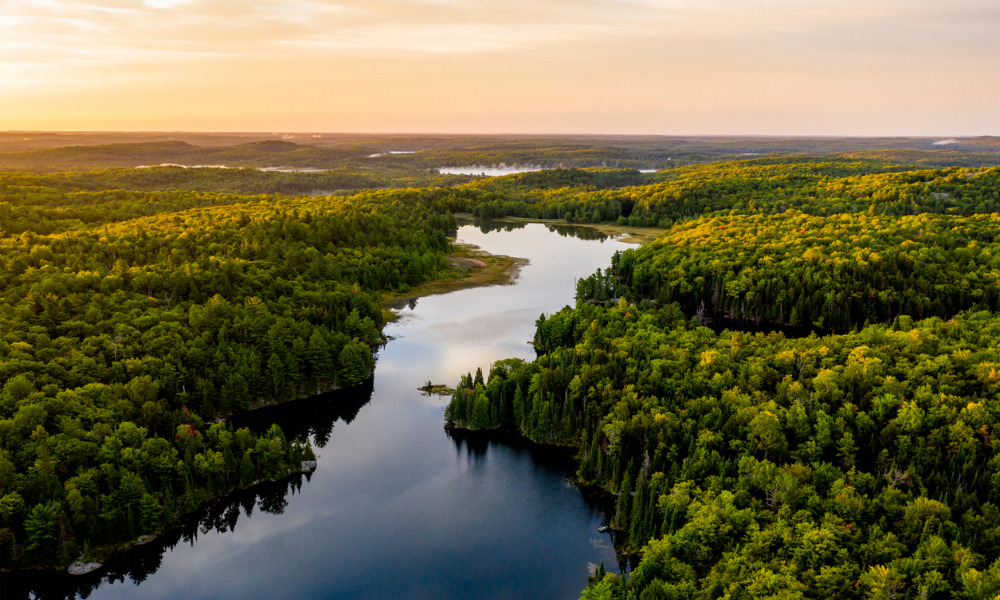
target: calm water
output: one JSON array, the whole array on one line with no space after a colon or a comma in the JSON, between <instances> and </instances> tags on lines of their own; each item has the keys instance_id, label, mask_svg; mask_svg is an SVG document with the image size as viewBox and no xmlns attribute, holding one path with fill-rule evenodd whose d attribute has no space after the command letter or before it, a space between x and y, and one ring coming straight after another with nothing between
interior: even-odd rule
<instances>
[{"instance_id":1,"label":"calm water","mask_svg":"<svg viewBox=\"0 0 1000 600\"><path fill-rule=\"evenodd\" d=\"M452 167L441 167L437 169L440 174L467 175L472 175L501 176L542 170L546 167L531 165L511 165L501 164L499 165L475 165Z\"/></svg>"},{"instance_id":2,"label":"calm water","mask_svg":"<svg viewBox=\"0 0 1000 600\"><path fill-rule=\"evenodd\" d=\"M319 468L311 477L265 486L210 506L184 529L165 536L93 574L79 578L45 576L47 588L32 585L44 598L78 594L93 598L362 598L575 599L586 584L588 566L604 561L609 567L616 564L610 537L597 531L606 520L604 509L566 482L572 466L564 454L517 445L456 439L443 430L443 411L448 398L425 395L416 388L426 382L454 384L465 373L504 357L532 358L531 339L537 317L571 303L575 280L609 264L612 253L627 246L614 240L584 240L534 224L518 229L485 231L471 226L461 226L457 238L493 253L530 258L515 285L466 290L417 300L401 310L402 318L385 330L393 339L380 351L374 380L369 386L282 406L251 416L250 426L278 421L289 435L311 436L319 458ZM28 595L10 579L6 576L4 599Z\"/></svg>"}]
</instances>

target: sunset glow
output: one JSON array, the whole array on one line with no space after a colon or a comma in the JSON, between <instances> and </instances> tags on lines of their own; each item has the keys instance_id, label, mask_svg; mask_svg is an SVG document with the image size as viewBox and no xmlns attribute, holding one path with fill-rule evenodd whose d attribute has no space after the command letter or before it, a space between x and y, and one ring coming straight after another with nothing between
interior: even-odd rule
<instances>
[{"instance_id":1,"label":"sunset glow","mask_svg":"<svg viewBox=\"0 0 1000 600\"><path fill-rule=\"evenodd\" d=\"M879 135L1000 135L1000 6L987 0L926 1L705 0L461 1L439 0L1 0L0 5L0 129L407 132Z\"/></svg>"}]
</instances>

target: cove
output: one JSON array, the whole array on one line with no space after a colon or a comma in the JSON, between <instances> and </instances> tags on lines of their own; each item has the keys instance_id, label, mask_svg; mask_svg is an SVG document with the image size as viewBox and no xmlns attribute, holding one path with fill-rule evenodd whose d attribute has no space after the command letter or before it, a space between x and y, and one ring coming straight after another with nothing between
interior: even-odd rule
<instances>
[{"instance_id":1,"label":"cove","mask_svg":"<svg viewBox=\"0 0 1000 600\"><path fill-rule=\"evenodd\" d=\"M612 254L628 244L594 235L593 230L526 225L495 227L460 226L456 241L475 245L490 253L528 258L513 285L468 289L402 303L401 318L384 329L390 340L379 352L374 378L368 385L252 413L239 422L258 429L277 421L288 437L310 438L320 462L314 474L241 491L194 514L186 526L105 564L105 569L86 576L4 574L4 597L171 598L503 598L564 599L577 598L586 584L588 565L616 565L611 536L597 531L606 520L605 507L566 482L574 467L567 452L451 435L444 428L443 411L450 398L424 394L416 388L429 381L454 385L461 375L506 357L534 358L531 340L536 318L572 303L576 280L608 265Z\"/></svg>"}]
</instances>

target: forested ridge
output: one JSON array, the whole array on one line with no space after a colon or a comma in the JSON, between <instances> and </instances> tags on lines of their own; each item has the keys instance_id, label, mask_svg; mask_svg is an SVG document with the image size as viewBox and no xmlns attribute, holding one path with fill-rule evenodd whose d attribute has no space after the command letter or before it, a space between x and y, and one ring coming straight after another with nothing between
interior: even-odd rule
<instances>
[{"instance_id":1,"label":"forested ridge","mask_svg":"<svg viewBox=\"0 0 1000 600\"><path fill-rule=\"evenodd\" d=\"M484 218L516 217L557 218L586 223L613 222L621 225L669 227L676 222L710 214L723 215L779 214L791 208L814 215L860 212L894 216L926 213L959 214L991 213L1000 210L999 169L994 167L983 169L957 168L920 170L881 160L807 158L799 159L761 159L682 167L649 174L611 169L567 169L544 171L469 183L463 188L493 192L497 197L482 196L470 210Z\"/></svg>"},{"instance_id":2,"label":"forested ridge","mask_svg":"<svg viewBox=\"0 0 1000 600\"><path fill-rule=\"evenodd\" d=\"M943 144L936 138L865 138L616 136L510 136L436 135L287 134L148 132L123 133L95 132L0 132L0 165L11 171L68 171L171 163L252 168L292 167L313 169L393 172L437 169L448 166L531 165L548 169L599 167L622 169L668 169L680 166L765 157L797 160L803 157L852 158L932 167L996 165L1000 138L987 136L954 138Z\"/></svg>"},{"instance_id":3,"label":"forested ridge","mask_svg":"<svg viewBox=\"0 0 1000 600\"><path fill-rule=\"evenodd\" d=\"M157 193L162 194L174 191L239 194L328 195L349 195L355 191L390 188L414 188L449 185L470 180L467 176L440 176L427 171L364 170L345 168L315 172L293 172L269 171L247 168L189 168L178 166L155 166L141 169L107 169L67 173L0 173L0 190L10 204L87 204L89 194L109 193L141 195Z\"/></svg>"},{"instance_id":4,"label":"forested ridge","mask_svg":"<svg viewBox=\"0 0 1000 600\"><path fill-rule=\"evenodd\" d=\"M668 226L656 242L616 255L612 265L577 283L577 306L538 319L534 344L540 355L536 361L505 360L461 381L445 414L450 426L513 431L537 442L579 447L579 480L615 494L613 526L620 549L642 558L627 578L598 568L583 595L590 599L665 598L1000 598L1000 398L1000 329L997 250L998 169L909 170L885 163L820 160L800 162L763 160L685 168L659 174L660 183L605 190L538 190L519 210L528 213L549 205L573 219ZM757 330L791 329L803 336L740 331L741 325Z\"/></svg>"},{"instance_id":5,"label":"forested ridge","mask_svg":"<svg viewBox=\"0 0 1000 600\"><path fill-rule=\"evenodd\" d=\"M381 294L401 291L447 271L448 233L456 227L451 213L436 210L423 192L402 190L334 197L252 196L218 192L109 190L82 192L12 186L8 177L3 197L0 285L0 499L0 561L5 569L67 564L81 555L99 558L105 550L172 523L204 501L243 486L296 472L313 451L275 427L259 437L214 421L250 409L361 382L372 374L374 349L382 342Z\"/></svg>"},{"instance_id":6,"label":"forested ridge","mask_svg":"<svg viewBox=\"0 0 1000 600\"><path fill-rule=\"evenodd\" d=\"M678 302L686 312L709 322L714 318L736 319L768 324L813 327L819 330L846 331L866 322L889 323L896 315L947 317L973 307L996 309L1000 300L998 272L1000 252L1000 218L996 213L962 217L928 214L893 217L846 213L831 217L816 217L792 210L779 215L699 218L677 225L655 243L616 256L610 268L578 283L579 299L604 301L621 296L640 302L645 300L660 304Z\"/></svg>"}]
</instances>

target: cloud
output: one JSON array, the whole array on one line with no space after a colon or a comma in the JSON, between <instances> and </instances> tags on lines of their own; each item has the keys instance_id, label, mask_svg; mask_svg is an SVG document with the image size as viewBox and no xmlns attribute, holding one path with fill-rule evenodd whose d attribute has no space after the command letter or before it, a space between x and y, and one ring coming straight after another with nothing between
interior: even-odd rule
<instances>
[{"instance_id":1,"label":"cloud","mask_svg":"<svg viewBox=\"0 0 1000 600\"><path fill-rule=\"evenodd\" d=\"M899 106L901 101L953 114L973 102L996 109L996 84L983 74L1000 71L1000 4L984 0L701 0L243 0L0 0L0 112L79 93L94 99L128 97L134 103L176 94L187 110L216 115L233 111L217 103L235 94L244 100L246 110L267 111L268 90L311 89L325 94L334 109L354 115L380 110L395 127L419 108L409 99L447 89L448 108L422 107L434 127L460 113L471 119L485 106L512 119L512 128L558 118L596 119L599 112L606 123L623 123L622 111L644 110L643 117L729 111L731 124L766 109L771 123L792 114L822 115L845 106ZM298 111L318 110L297 96Z\"/></svg>"},{"instance_id":2,"label":"cloud","mask_svg":"<svg viewBox=\"0 0 1000 600\"><path fill-rule=\"evenodd\" d=\"M143 0L142 4L148 8L157 9L171 9L183 5L188 4L194 0Z\"/></svg>"},{"instance_id":3,"label":"cloud","mask_svg":"<svg viewBox=\"0 0 1000 600\"><path fill-rule=\"evenodd\" d=\"M264 54L272 44L322 50L378 51L386 48L429 53L479 51L567 41L605 33L632 22L640 14L627 6L616 10L603 2L565 2L541 3L516 0L507 3L431 1L357 1L289 0L282 2L223 0L145 0L140 4L111 0L84 2L53 2L46 0L4 3L7 38L0 46L30 39L50 46L52 51L84 45L111 48L152 46L179 52L220 46L250 55Z\"/></svg>"},{"instance_id":4,"label":"cloud","mask_svg":"<svg viewBox=\"0 0 1000 600\"><path fill-rule=\"evenodd\" d=\"M255 58L292 49L314 53L383 55L396 51L433 54L514 51L579 45L584 48L614 40L627 43L642 39L724 43L729 36L766 41L767 36L799 36L788 42L807 41L822 46L844 38L876 45L880 35L887 45L922 27L941 32L952 24L973 27L984 10L989 16L985 21L995 24L998 10L967 1L949 4L947 9L937 3L890 0L873 5L855 0L832 2L777 0L702 0L698 2L671 0L556 0L547 2L512 0L502 3L480 0L144 0L140 3L121 0L64 1L40 0L7 1L2 3L4 16L0 28L6 35L0 47L27 42L48 47L48 56L87 46L127 60L128 49L155 49L177 55L234 54Z\"/></svg>"}]
</instances>

